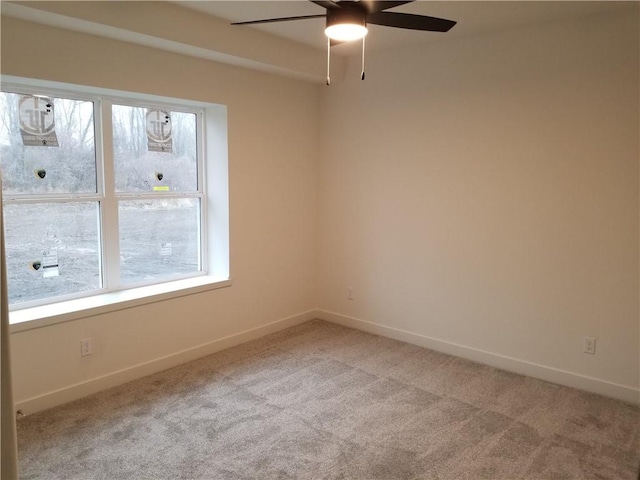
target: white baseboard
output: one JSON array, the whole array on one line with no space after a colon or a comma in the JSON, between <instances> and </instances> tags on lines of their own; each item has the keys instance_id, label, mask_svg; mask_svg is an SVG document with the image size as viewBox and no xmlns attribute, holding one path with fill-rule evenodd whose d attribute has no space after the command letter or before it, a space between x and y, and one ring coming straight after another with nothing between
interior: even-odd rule
<instances>
[{"instance_id":1,"label":"white baseboard","mask_svg":"<svg viewBox=\"0 0 640 480\"><path fill-rule=\"evenodd\" d=\"M174 367L220 351L314 319L318 313L315 309L275 321L265 325L222 338L124 369L37 396L16 402L16 409L22 410L25 416L66 403L106 389Z\"/></svg>"},{"instance_id":2,"label":"white baseboard","mask_svg":"<svg viewBox=\"0 0 640 480\"><path fill-rule=\"evenodd\" d=\"M15 406L26 415L57 406L112 387L180 365L217 352L317 318L334 323L409 343L471 360L505 370L584 390L636 404L640 404L640 390L630 387L602 380L465 346L343 315L323 310L311 310L296 315L275 321L268 324L225 337L162 357L34 397L18 401Z\"/></svg>"},{"instance_id":3,"label":"white baseboard","mask_svg":"<svg viewBox=\"0 0 640 480\"><path fill-rule=\"evenodd\" d=\"M579 374L502 355L430 337L348 316L322 310L318 310L316 316L323 320L412 344L445 353L464 358L508 371L579 389L622 400L629 403L640 404L640 390L638 389Z\"/></svg>"}]
</instances>

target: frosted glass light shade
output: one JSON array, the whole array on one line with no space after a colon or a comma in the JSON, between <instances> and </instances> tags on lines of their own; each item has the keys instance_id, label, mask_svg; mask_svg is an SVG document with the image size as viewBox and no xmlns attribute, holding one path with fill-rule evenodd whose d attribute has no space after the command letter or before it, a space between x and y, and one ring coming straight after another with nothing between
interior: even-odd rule
<instances>
[{"instance_id":1,"label":"frosted glass light shade","mask_svg":"<svg viewBox=\"0 0 640 480\"><path fill-rule=\"evenodd\" d=\"M368 33L368 29L363 24L345 23L338 23L328 26L325 30L326 36L333 40L342 41L351 41L363 38Z\"/></svg>"}]
</instances>

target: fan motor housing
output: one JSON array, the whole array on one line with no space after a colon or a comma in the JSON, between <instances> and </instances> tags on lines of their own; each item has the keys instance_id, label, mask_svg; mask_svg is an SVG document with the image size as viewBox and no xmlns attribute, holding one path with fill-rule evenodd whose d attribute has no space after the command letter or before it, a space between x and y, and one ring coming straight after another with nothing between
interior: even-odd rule
<instances>
[{"instance_id":1,"label":"fan motor housing","mask_svg":"<svg viewBox=\"0 0 640 480\"><path fill-rule=\"evenodd\" d=\"M352 8L345 8L341 9L331 9L327 10L326 21L326 27L329 27L333 25L347 23L361 25L365 27L367 26L366 17L366 13Z\"/></svg>"}]
</instances>

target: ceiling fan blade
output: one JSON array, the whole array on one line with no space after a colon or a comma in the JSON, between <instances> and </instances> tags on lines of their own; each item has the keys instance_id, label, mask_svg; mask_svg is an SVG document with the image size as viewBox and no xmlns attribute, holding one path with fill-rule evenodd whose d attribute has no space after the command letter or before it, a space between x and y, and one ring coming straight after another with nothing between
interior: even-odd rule
<instances>
[{"instance_id":1,"label":"ceiling fan blade","mask_svg":"<svg viewBox=\"0 0 640 480\"><path fill-rule=\"evenodd\" d=\"M309 0L310 2L320 6L326 9L337 9L341 8L336 2L329 0Z\"/></svg>"},{"instance_id":2,"label":"ceiling fan blade","mask_svg":"<svg viewBox=\"0 0 640 480\"><path fill-rule=\"evenodd\" d=\"M364 5L368 13L375 13L392 8L398 6L413 2L414 0L385 1L383 0L361 0L360 4Z\"/></svg>"},{"instance_id":3,"label":"ceiling fan blade","mask_svg":"<svg viewBox=\"0 0 640 480\"><path fill-rule=\"evenodd\" d=\"M316 15L299 16L291 17L285 17L268 19L258 20L239 22L234 22L230 25L242 25L261 24L278 22L298 20L304 19L319 18L324 18L327 16L324 14L318 14Z\"/></svg>"},{"instance_id":4,"label":"ceiling fan blade","mask_svg":"<svg viewBox=\"0 0 640 480\"><path fill-rule=\"evenodd\" d=\"M367 22L373 24L407 29L440 32L448 32L457 22L449 20L433 17L419 15L390 12L380 12L367 15Z\"/></svg>"}]
</instances>

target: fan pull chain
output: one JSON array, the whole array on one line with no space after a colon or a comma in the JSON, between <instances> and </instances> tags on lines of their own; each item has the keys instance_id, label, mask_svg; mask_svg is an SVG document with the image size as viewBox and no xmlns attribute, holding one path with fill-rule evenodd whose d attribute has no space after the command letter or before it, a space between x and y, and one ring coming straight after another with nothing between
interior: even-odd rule
<instances>
[{"instance_id":1,"label":"fan pull chain","mask_svg":"<svg viewBox=\"0 0 640 480\"><path fill-rule=\"evenodd\" d=\"M330 50L331 46L330 44L331 40L328 36L327 39L327 73L326 84L330 86Z\"/></svg>"},{"instance_id":2,"label":"fan pull chain","mask_svg":"<svg viewBox=\"0 0 640 480\"><path fill-rule=\"evenodd\" d=\"M364 80L365 78L365 40L366 36L363 36L362 39L362 63L361 80Z\"/></svg>"}]
</instances>

